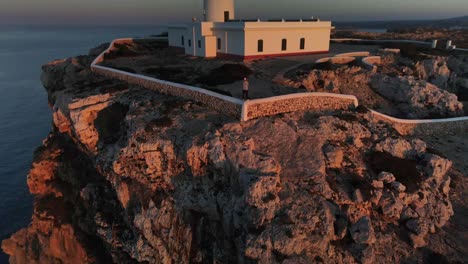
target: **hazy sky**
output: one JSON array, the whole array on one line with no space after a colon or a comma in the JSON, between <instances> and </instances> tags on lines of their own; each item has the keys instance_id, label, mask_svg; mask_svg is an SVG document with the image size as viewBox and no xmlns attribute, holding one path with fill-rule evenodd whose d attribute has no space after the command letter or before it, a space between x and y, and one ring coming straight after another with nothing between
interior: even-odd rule
<instances>
[{"instance_id":1,"label":"hazy sky","mask_svg":"<svg viewBox=\"0 0 468 264\"><path fill-rule=\"evenodd\" d=\"M96 23L120 24L139 23L165 23L174 21L187 20L194 16L200 16L203 0L38 0L0 0L0 24L58 23L75 24L85 23L89 24ZM294 18L315 16L324 19L331 19L336 21L351 20L383 20L406 19L444 18L468 15L468 0L327 0L323 1L315 0L237 0L236 10L238 18Z\"/></svg>"}]
</instances>

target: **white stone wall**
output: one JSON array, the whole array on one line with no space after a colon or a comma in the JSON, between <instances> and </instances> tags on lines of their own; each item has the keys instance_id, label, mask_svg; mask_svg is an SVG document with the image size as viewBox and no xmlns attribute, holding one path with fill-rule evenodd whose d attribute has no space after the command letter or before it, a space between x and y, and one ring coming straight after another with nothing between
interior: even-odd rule
<instances>
[{"instance_id":1,"label":"white stone wall","mask_svg":"<svg viewBox=\"0 0 468 264\"><path fill-rule=\"evenodd\" d=\"M108 49L101 53L91 64L91 70L96 73L105 76L122 80L132 84L138 85L142 87L154 90L160 93L176 96L196 101L204 104L227 115L240 119L241 115L243 101L239 99L223 95L204 89L157 79L146 76L131 73L106 67L98 65L100 63L104 61L105 54L109 52L119 43L128 43L134 40L128 38L114 40L110 45Z\"/></svg>"},{"instance_id":2,"label":"white stone wall","mask_svg":"<svg viewBox=\"0 0 468 264\"><path fill-rule=\"evenodd\" d=\"M366 51L361 51L363 52L355 52L343 53L335 55L335 57L365 57L370 56L370 52Z\"/></svg>"},{"instance_id":3,"label":"white stone wall","mask_svg":"<svg viewBox=\"0 0 468 264\"><path fill-rule=\"evenodd\" d=\"M362 61L363 65L365 68L374 72L376 72L378 68L377 69L377 65L381 63L381 57L379 56L371 56L369 57L363 58Z\"/></svg>"},{"instance_id":4,"label":"white stone wall","mask_svg":"<svg viewBox=\"0 0 468 264\"><path fill-rule=\"evenodd\" d=\"M244 102L242 114L242 121L246 121L252 119L265 116L271 116L283 113L311 110L322 111L350 110L356 108L358 105L358 101L356 97L351 95L346 95L327 93L312 93L301 93L286 95L248 101Z\"/></svg>"},{"instance_id":5,"label":"white stone wall","mask_svg":"<svg viewBox=\"0 0 468 264\"><path fill-rule=\"evenodd\" d=\"M213 34L212 27L213 29L213 22L202 22L200 23L192 23L184 25L178 25L170 26L168 31L169 37L169 46L174 47L183 48L186 54L194 56L207 57L216 57L216 38ZM183 45L181 40L183 35L184 40Z\"/></svg>"},{"instance_id":6,"label":"white stone wall","mask_svg":"<svg viewBox=\"0 0 468 264\"><path fill-rule=\"evenodd\" d=\"M91 64L91 70L96 73L113 78L115 78L156 91L160 93L176 96L200 102L213 109L244 121L266 116L273 116L279 114L297 111L316 110L321 112L326 111L349 110L358 107L358 101L356 97L351 95L334 94L326 93L300 93L253 100L243 101L239 99L223 95L204 89L161 80L141 75L126 72L98 65L99 63L103 62L105 54L111 51L116 43L123 44L133 42L132 38L114 40L110 45L108 49L99 55ZM412 135L458 133L459 132L468 133L468 117L426 120L409 120L396 118L371 110L370 117L373 122L385 122L393 126L397 131L403 135Z\"/></svg>"},{"instance_id":7,"label":"white stone wall","mask_svg":"<svg viewBox=\"0 0 468 264\"><path fill-rule=\"evenodd\" d=\"M185 35L185 53L196 56L205 56L212 57L212 54L218 53L248 57L265 56L280 56L284 54L319 53L328 52L330 47L331 22L312 22L308 21L300 22L283 22L234 22L224 23L214 22L204 22L187 24L185 30L182 25L169 26L169 46L181 47L181 35ZM263 52L258 52L258 41L263 39ZM282 50L282 40L287 39L287 45L286 50ZM303 37L305 41L304 49L301 49L300 41ZM217 49L217 39L221 39L221 49ZM201 49L197 44L200 39L202 42ZM188 39L192 42L191 48L188 45ZM210 36L215 36L216 40L214 42Z\"/></svg>"},{"instance_id":8,"label":"white stone wall","mask_svg":"<svg viewBox=\"0 0 468 264\"><path fill-rule=\"evenodd\" d=\"M195 101L203 104L213 109L235 118L240 118L242 109L242 100L223 95L203 89L185 85L156 79L136 74L133 74L97 65L91 68L94 72L104 76L121 80L131 84L137 85L145 88L153 90L159 93L175 96Z\"/></svg>"},{"instance_id":9,"label":"white stone wall","mask_svg":"<svg viewBox=\"0 0 468 264\"><path fill-rule=\"evenodd\" d=\"M168 29L168 34L169 46L174 47L186 48L185 47L186 44L187 46L187 27L182 25L178 26L170 27ZM184 45L182 45L181 38L183 35L184 37Z\"/></svg>"},{"instance_id":10,"label":"white stone wall","mask_svg":"<svg viewBox=\"0 0 468 264\"><path fill-rule=\"evenodd\" d=\"M315 61L315 63L325 63L327 62L333 64L347 64L352 62L356 60L356 58L354 57L325 57L327 58L322 58Z\"/></svg>"},{"instance_id":11,"label":"white stone wall","mask_svg":"<svg viewBox=\"0 0 468 264\"><path fill-rule=\"evenodd\" d=\"M244 56L245 44L245 36L243 31L233 31L219 30L215 28L213 31L213 33L217 40L219 37L221 40L221 49L216 51L219 53L235 55L240 56Z\"/></svg>"},{"instance_id":12,"label":"white stone wall","mask_svg":"<svg viewBox=\"0 0 468 264\"><path fill-rule=\"evenodd\" d=\"M371 110L371 117L374 122L384 122L389 124L402 135L434 135L438 134L459 133L468 133L468 117L451 118L441 119L410 120L406 119L400 119L396 118Z\"/></svg>"},{"instance_id":13,"label":"white stone wall","mask_svg":"<svg viewBox=\"0 0 468 264\"><path fill-rule=\"evenodd\" d=\"M330 48L330 43L331 23L325 22L247 22L245 26L245 56L262 56L287 54L310 53L314 52L319 53L324 52L328 52ZM263 52L258 52L258 40L263 40ZM282 39L287 39L287 49L282 51ZM305 48L300 50L300 42L301 38L305 38Z\"/></svg>"}]
</instances>

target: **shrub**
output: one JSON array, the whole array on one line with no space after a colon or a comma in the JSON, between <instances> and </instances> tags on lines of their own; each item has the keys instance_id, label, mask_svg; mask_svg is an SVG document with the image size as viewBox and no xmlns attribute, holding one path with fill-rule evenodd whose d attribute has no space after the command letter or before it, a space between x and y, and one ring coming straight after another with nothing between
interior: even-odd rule
<instances>
[{"instance_id":1,"label":"shrub","mask_svg":"<svg viewBox=\"0 0 468 264\"><path fill-rule=\"evenodd\" d=\"M225 64L220 67L212 70L209 74L199 77L196 81L202 84L210 86L215 86L219 85L228 84L241 80L245 77L249 76L253 73L249 68L244 65L240 64Z\"/></svg>"}]
</instances>

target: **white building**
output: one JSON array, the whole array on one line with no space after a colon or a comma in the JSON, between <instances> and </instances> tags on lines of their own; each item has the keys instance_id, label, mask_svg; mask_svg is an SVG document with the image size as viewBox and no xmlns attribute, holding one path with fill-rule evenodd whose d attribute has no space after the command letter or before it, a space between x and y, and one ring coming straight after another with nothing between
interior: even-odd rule
<instances>
[{"instance_id":1,"label":"white building","mask_svg":"<svg viewBox=\"0 0 468 264\"><path fill-rule=\"evenodd\" d=\"M235 11L234 0L204 0L204 21L169 26L169 46L184 49L186 54L210 58L220 56L239 58L246 60L267 57L287 56L320 53L328 53L330 44L330 37L332 26L330 21L320 21L311 19L305 20L270 20L266 21L256 20L235 20Z\"/></svg>"}]
</instances>

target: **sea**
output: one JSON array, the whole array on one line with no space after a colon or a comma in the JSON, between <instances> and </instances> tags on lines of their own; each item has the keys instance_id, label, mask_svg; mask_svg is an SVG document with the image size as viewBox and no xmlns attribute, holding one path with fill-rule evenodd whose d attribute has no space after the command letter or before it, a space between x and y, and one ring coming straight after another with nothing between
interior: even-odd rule
<instances>
[{"instance_id":1,"label":"sea","mask_svg":"<svg viewBox=\"0 0 468 264\"><path fill-rule=\"evenodd\" d=\"M346 28L338 28L335 30L340 31L350 31L366 33L387 33L388 31L388 29L382 28L348 28L344 27Z\"/></svg>"},{"instance_id":2,"label":"sea","mask_svg":"<svg viewBox=\"0 0 468 264\"><path fill-rule=\"evenodd\" d=\"M354 30L354 31L368 33L387 33L388 31L387 29L381 28L359 28Z\"/></svg>"},{"instance_id":3,"label":"sea","mask_svg":"<svg viewBox=\"0 0 468 264\"><path fill-rule=\"evenodd\" d=\"M67 26L0 26L0 241L7 238L20 229L28 226L30 222L33 208L33 198L29 193L26 181L31 164L34 150L41 145L51 129L51 112L48 106L47 95L40 81L41 65L56 59L65 58L88 53L89 49L117 38L134 37L142 37L159 34L166 30L163 25ZM8 258L0 249L0 263L7 263Z\"/></svg>"}]
</instances>

